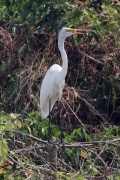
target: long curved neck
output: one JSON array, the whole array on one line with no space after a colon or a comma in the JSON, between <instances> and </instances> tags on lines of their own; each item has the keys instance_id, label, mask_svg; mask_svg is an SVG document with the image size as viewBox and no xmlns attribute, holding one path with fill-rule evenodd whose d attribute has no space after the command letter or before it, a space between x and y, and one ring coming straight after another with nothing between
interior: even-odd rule
<instances>
[{"instance_id":1,"label":"long curved neck","mask_svg":"<svg viewBox=\"0 0 120 180\"><path fill-rule=\"evenodd\" d=\"M59 74L57 78L56 83L59 85L62 83L66 76L68 68L68 60L66 52L64 48L64 42L65 40L59 37L58 38L58 47L61 54L62 60L63 60L62 69Z\"/></svg>"}]
</instances>

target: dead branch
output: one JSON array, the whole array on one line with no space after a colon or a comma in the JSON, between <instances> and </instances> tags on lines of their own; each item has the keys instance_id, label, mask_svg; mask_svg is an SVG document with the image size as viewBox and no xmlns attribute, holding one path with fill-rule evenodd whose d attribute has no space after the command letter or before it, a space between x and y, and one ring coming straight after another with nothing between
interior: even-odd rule
<instances>
[{"instance_id":1,"label":"dead branch","mask_svg":"<svg viewBox=\"0 0 120 180\"><path fill-rule=\"evenodd\" d=\"M91 60L98 64L100 64L104 66L106 64L98 60L87 54L83 51L81 51L78 47L76 40L75 42L76 46L79 53L83 55L85 57L86 57Z\"/></svg>"},{"instance_id":2,"label":"dead branch","mask_svg":"<svg viewBox=\"0 0 120 180\"><path fill-rule=\"evenodd\" d=\"M82 123L82 121L76 114L72 109L65 99L63 98L62 98L64 102L64 104L65 102L71 111L75 116L82 126L86 129L85 125ZM88 133L92 134L90 133L87 129Z\"/></svg>"},{"instance_id":3,"label":"dead branch","mask_svg":"<svg viewBox=\"0 0 120 180\"><path fill-rule=\"evenodd\" d=\"M46 141L45 141L36 137L33 136L26 133L24 133L24 136L28 137L35 141L46 144L48 142ZM21 135L23 135L23 133L19 131L15 131L13 132Z\"/></svg>"},{"instance_id":4,"label":"dead branch","mask_svg":"<svg viewBox=\"0 0 120 180\"><path fill-rule=\"evenodd\" d=\"M106 145L110 145L120 148L120 145L118 144L112 143L115 142L120 141L120 138L118 138L116 139L111 140L107 141L101 141L85 142L79 142L71 144L70 143L66 143L63 145L67 148L71 148L86 147L94 146L98 145L96 146ZM28 150L39 149L43 149L47 148L49 143L46 141L41 140L41 138L39 141L39 138L37 138L31 135L29 135L25 133L24 135L25 135L30 138L33 139L33 140L41 143L43 141L43 144L44 142L45 146L33 146L28 148L28 147L22 149L16 150L14 150L15 153L19 153L25 151L27 152ZM59 141L55 142L55 140L53 143L56 149L58 149L64 146L62 145L64 144L57 142ZM24 134L19 131L15 131L15 133L22 134Z\"/></svg>"},{"instance_id":5,"label":"dead branch","mask_svg":"<svg viewBox=\"0 0 120 180\"><path fill-rule=\"evenodd\" d=\"M94 115L99 117L103 122L105 122L105 118L101 116L101 114L96 110L92 104L91 104L85 99L79 96L79 100L80 98L86 105L89 109Z\"/></svg>"},{"instance_id":6,"label":"dead branch","mask_svg":"<svg viewBox=\"0 0 120 180\"><path fill-rule=\"evenodd\" d=\"M79 52L81 53L89 59L93 61L98 64L100 64L104 66L106 64L104 63L103 63L100 61L90 56L84 52L82 51Z\"/></svg>"}]
</instances>

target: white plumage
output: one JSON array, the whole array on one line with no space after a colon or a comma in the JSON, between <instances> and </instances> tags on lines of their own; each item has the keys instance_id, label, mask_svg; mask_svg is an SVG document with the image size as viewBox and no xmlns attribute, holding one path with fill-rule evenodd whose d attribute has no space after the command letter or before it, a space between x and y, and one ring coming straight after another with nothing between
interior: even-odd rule
<instances>
[{"instance_id":1,"label":"white plumage","mask_svg":"<svg viewBox=\"0 0 120 180\"><path fill-rule=\"evenodd\" d=\"M41 115L43 119L47 117L49 114L49 105L51 99L50 111L52 110L53 106L58 99L60 102L62 95L62 91L64 87L66 74L67 74L68 66L68 61L66 52L64 48L64 42L67 37L72 35L73 34L84 34L80 31L82 30L73 29L64 27L65 28L62 28L59 34L58 39L58 47L60 51L63 62L62 67L60 65L56 64L52 65L48 71L47 72L44 78L41 86L40 97L40 107Z\"/></svg>"},{"instance_id":2,"label":"white plumage","mask_svg":"<svg viewBox=\"0 0 120 180\"><path fill-rule=\"evenodd\" d=\"M55 81L55 80L57 77L59 73L62 69L62 67L57 64L54 64L54 65L50 67L50 68L47 72L42 83L40 95L40 106L42 118L46 118L48 116L49 112L49 100L51 99L51 108L50 110L52 110L54 103L58 100L59 94L59 88L61 91L62 92L64 85L65 80L63 80L63 82L58 86Z\"/></svg>"}]
</instances>

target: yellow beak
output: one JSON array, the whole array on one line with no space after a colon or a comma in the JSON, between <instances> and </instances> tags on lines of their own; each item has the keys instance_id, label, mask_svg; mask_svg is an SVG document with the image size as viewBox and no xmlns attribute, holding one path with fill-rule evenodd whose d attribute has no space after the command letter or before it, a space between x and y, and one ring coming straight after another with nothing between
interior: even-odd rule
<instances>
[{"instance_id":1,"label":"yellow beak","mask_svg":"<svg viewBox=\"0 0 120 180\"><path fill-rule=\"evenodd\" d=\"M71 29L66 30L72 33L73 34L85 34L85 30L75 29L69 28Z\"/></svg>"}]
</instances>

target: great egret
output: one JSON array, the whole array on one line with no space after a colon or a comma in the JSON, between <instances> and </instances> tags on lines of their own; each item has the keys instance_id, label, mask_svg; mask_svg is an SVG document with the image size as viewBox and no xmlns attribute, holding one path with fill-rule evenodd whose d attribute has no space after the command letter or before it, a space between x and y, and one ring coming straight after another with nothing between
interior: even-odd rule
<instances>
[{"instance_id":1,"label":"great egret","mask_svg":"<svg viewBox=\"0 0 120 180\"><path fill-rule=\"evenodd\" d=\"M63 27L60 32L58 38L58 47L61 54L61 56L63 61L62 68L60 65L56 64L52 65L48 71L47 72L42 82L40 94L40 105L41 115L43 119L47 117L52 109L53 107L53 106L57 100L61 101L62 93L62 91L64 87L66 74L67 74L68 66L68 61L66 52L64 48L64 43L65 39L73 34L83 34L83 31L78 29L74 29L65 27ZM50 116L49 118L49 126L50 124ZM61 125L61 122L60 123Z\"/></svg>"}]
</instances>

